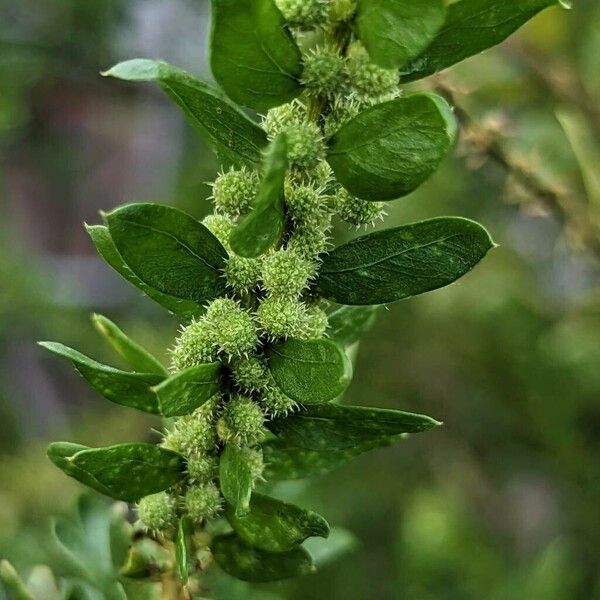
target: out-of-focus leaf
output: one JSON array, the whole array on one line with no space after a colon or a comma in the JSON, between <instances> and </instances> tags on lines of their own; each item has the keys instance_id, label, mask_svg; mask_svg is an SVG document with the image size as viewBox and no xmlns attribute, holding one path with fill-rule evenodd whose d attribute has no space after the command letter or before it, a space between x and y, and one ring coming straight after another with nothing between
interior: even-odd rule
<instances>
[{"instance_id":1,"label":"out-of-focus leaf","mask_svg":"<svg viewBox=\"0 0 600 600\"><path fill-rule=\"evenodd\" d=\"M339 306L332 312L328 316L329 327L327 333L330 339L343 346L350 346L356 342L368 331L374 326L378 314L381 309L381 306Z\"/></svg>"},{"instance_id":2,"label":"out-of-focus leaf","mask_svg":"<svg viewBox=\"0 0 600 600\"><path fill-rule=\"evenodd\" d=\"M221 454L219 471L221 492L231 508L234 514L242 515L248 512L250 505L250 499L252 492L252 488L253 480L250 466L246 457L238 447L229 443Z\"/></svg>"}]
</instances>

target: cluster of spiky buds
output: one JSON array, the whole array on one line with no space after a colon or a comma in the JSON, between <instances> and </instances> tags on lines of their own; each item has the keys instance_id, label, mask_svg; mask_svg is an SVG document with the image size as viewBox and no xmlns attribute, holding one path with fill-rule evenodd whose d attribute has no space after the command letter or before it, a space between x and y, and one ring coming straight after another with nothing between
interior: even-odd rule
<instances>
[{"instance_id":1,"label":"cluster of spiky buds","mask_svg":"<svg viewBox=\"0 0 600 600\"><path fill-rule=\"evenodd\" d=\"M347 68L349 82L352 90L358 99L365 102L382 100L387 96L392 96L398 93L399 74L397 70L383 68L372 62L365 48L359 41L352 43L348 51Z\"/></svg>"},{"instance_id":2,"label":"cluster of spiky buds","mask_svg":"<svg viewBox=\"0 0 600 600\"><path fill-rule=\"evenodd\" d=\"M327 8L328 0L276 0L276 4L289 25L293 27L309 28L323 24L327 15Z\"/></svg>"},{"instance_id":3,"label":"cluster of spiky buds","mask_svg":"<svg viewBox=\"0 0 600 600\"><path fill-rule=\"evenodd\" d=\"M304 70L302 78L303 83L311 94L331 98L345 85L346 75L346 67L344 59L334 50L326 46L319 46L305 54L304 62Z\"/></svg>"},{"instance_id":4,"label":"cluster of spiky buds","mask_svg":"<svg viewBox=\"0 0 600 600\"><path fill-rule=\"evenodd\" d=\"M217 211L234 218L239 216L248 212L253 202L257 192L259 183L258 174L245 168L239 170L231 169L219 175L212 185L213 199Z\"/></svg>"},{"instance_id":5,"label":"cluster of spiky buds","mask_svg":"<svg viewBox=\"0 0 600 600\"><path fill-rule=\"evenodd\" d=\"M377 220L383 220L385 214L384 203L363 200L352 195L344 189L340 187L334 198L337 213L342 220L357 227L373 225Z\"/></svg>"},{"instance_id":6,"label":"cluster of spiky buds","mask_svg":"<svg viewBox=\"0 0 600 600\"><path fill-rule=\"evenodd\" d=\"M258 444L263 438L265 433L264 424L264 416L260 407L252 398L241 395L234 395L226 405L222 415L217 424L217 431L220 439L226 443L235 443L241 446L252 446Z\"/></svg>"}]
</instances>

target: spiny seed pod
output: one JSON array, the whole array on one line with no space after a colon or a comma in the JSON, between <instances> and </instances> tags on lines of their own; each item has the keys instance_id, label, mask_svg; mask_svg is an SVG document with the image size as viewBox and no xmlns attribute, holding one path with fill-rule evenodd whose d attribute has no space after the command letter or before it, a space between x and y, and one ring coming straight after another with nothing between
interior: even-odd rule
<instances>
[{"instance_id":1,"label":"spiny seed pod","mask_svg":"<svg viewBox=\"0 0 600 600\"><path fill-rule=\"evenodd\" d=\"M185 456L190 456L199 452L210 452L215 449L217 442L216 428L215 424L217 411L220 403L220 396L215 396L191 414L180 418L175 421L173 428L165 437L162 445L167 448L180 453Z\"/></svg>"},{"instance_id":2,"label":"spiny seed pod","mask_svg":"<svg viewBox=\"0 0 600 600\"><path fill-rule=\"evenodd\" d=\"M177 519L177 509L175 500L170 495L164 492L159 493L147 496L141 499L137 507L138 515L140 520L145 527L149 530L163 534L172 531L175 526Z\"/></svg>"},{"instance_id":3,"label":"spiny seed pod","mask_svg":"<svg viewBox=\"0 0 600 600\"><path fill-rule=\"evenodd\" d=\"M231 398L224 408L223 415L219 420L217 426L217 431L221 440L225 442L233 442L242 446L251 446L260 442L263 438L265 433L264 426L264 416L259 405L250 398L242 395L236 395Z\"/></svg>"},{"instance_id":4,"label":"spiny seed pod","mask_svg":"<svg viewBox=\"0 0 600 600\"><path fill-rule=\"evenodd\" d=\"M287 179L288 185L308 186L317 189L326 189L332 180L332 170L326 160L321 160L313 169L303 170L292 169L288 174Z\"/></svg>"},{"instance_id":5,"label":"spiny seed pod","mask_svg":"<svg viewBox=\"0 0 600 600\"><path fill-rule=\"evenodd\" d=\"M312 94L329 98L340 91L344 84L346 76L345 69L345 61L337 52L325 46L321 46L308 52L304 57L304 69L302 77L302 82Z\"/></svg>"},{"instance_id":6,"label":"spiny seed pod","mask_svg":"<svg viewBox=\"0 0 600 600\"><path fill-rule=\"evenodd\" d=\"M304 305L295 299L272 297L264 300L260 305L256 313L258 322L266 335L271 339L275 339L293 337L301 326L304 316L305 309Z\"/></svg>"},{"instance_id":7,"label":"spiny seed pod","mask_svg":"<svg viewBox=\"0 0 600 600\"><path fill-rule=\"evenodd\" d=\"M330 112L325 121L324 132L326 137L331 137L344 125L359 114L361 109L361 103L355 98L338 98L334 103Z\"/></svg>"},{"instance_id":8,"label":"spiny seed pod","mask_svg":"<svg viewBox=\"0 0 600 600\"><path fill-rule=\"evenodd\" d=\"M349 50L348 55L347 67L350 84L359 99L364 100L377 99L396 92L399 81L399 75L397 70L393 69L385 69L371 62L370 58L365 48L358 42L354 42Z\"/></svg>"},{"instance_id":9,"label":"spiny seed pod","mask_svg":"<svg viewBox=\"0 0 600 600\"><path fill-rule=\"evenodd\" d=\"M328 19L333 23L342 23L351 20L355 15L357 8L357 0L331 0L329 8Z\"/></svg>"},{"instance_id":10,"label":"spiny seed pod","mask_svg":"<svg viewBox=\"0 0 600 600\"><path fill-rule=\"evenodd\" d=\"M209 454L199 452L195 452L187 457L187 467L188 475L191 481L203 483L208 482L215 478L218 474L219 460L216 456Z\"/></svg>"},{"instance_id":11,"label":"spiny seed pod","mask_svg":"<svg viewBox=\"0 0 600 600\"><path fill-rule=\"evenodd\" d=\"M273 380L271 384L262 393L260 398L265 414L270 418L275 418L287 415L294 411L298 406L296 402L285 395Z\"/></svg>"},{"instance_id":12,"label":"spiny seed pod","mask_svg":"<svg viewBox=\"0 0 600 600\"><path fill-rule=\"evenodd\" d=\"M307 170L314 169L325 156L326 148L322 134L318 126L313 123L303 123L298 125L292 125L284 130L287 135L288 143L288 156L291 166L301 170Z\"/></svg>"},{"instance_id":13,"label":"spiny seed pod","mask_svg":"<svg viewBox=\"0 0 600 600\"><path fill-rule=\"evenodd\" d=\"M304 120L306 112L306 108L297 99L292 102L270 109L263 118L262 125L270 138L274 138L282 132L293 126L300 125Z\"/></svg>"},{"instance_id":14,"label":"spiny seed pod","mask_svg":"<svg viewBox=\"0 0 600 600\"><path fill-rule=\"evenodd\" d=\"M279 250L268 256L263 260L262 276L263 284L265 288L271 296L290 298L296 298L307 288L309 279L314 275L315 269L315 265L297 253L289 250Z\"/></svg>"},{"instance_id":15,"label":"spiny seed pod","mask_svg":"<svg viewBox=\"0 0 600 600\"><path fill-rule=\"evenodd\" d=\"M225 272L227 283L237 295L244 297L253 291L259 285L261 274L261 264L259 260L251 258L246 258L235 255L231 255L228 260Z\"/></svg>"},{"instance_id":16,"label":"spiny seed pod","mask_svg":"<svg viewBox=\"0 0 600 600\"><path fill-rule=\"evenodd\" d=\"M289 25L302 28L310 28L321 24L324 22L327 12L327 0L274 0L277 6L283 15Z\"/></svg>"},{"instance_id":17,"label":"spiny seed pod","mask_svg":"<svg viewBox=\"0 0 600 600\"><path fill-rule=\"evenodd\" d=\"M304 318L296 337L303 339L317 339L323 337L328 327L328 320L327 315L324 310L314 304L313 306L308 306L305 312Z\"/></svg>"},{"instance_id":18,"label":"spiny seed pod","mask_svg":"<svg viewBox=\"0 0 600 600\"><path fill-rule=\"evenodd\" d=\"M254 171L244 168L237 170L232 169L219 175L213 184L213 197L216 209L224 214L235 218L248 212L253 202L258 190L259 181L258 174Z\"/></svg>"},{"instance_id":19,"label":"spiny seed pod","mask_svg":"<svg viewBox=\"0 0 600 600\"><path fill-rule=\"evenodd\" d=\"M251 393L261 390L269 383L269 373L266 364L259 357L249 356L251 357L237 359L230 364L232 377L236 385L242 392Z\"/></svg>"},{"instance_id":20,"label":"spiny seed pod","mask_svg":"<svg viewBox=\"0 0 600 600\"><path fill-rule=\"evenodd\" d=\"M178 371L189 367L216 361L216 345L213 332L207 325L204 319L192 321L188 326L182 328L181 332L171 352L172 362L174 369Z\"/></svg>"},{"instance_id":21,"label":"spiny seed pod","mask_svg":"<svg viewBox=\"0 0 600 600\"><path fill-rule=\"evenodd\" d=\"M368 201L360 199L352 195L341 187L335 197L335 204L336 210L341 219L357 227L373 225L379 219L383 220L385 214L384 203Z\"/></svg>"},{"instance_id":22,"label":"spiny seed pod","mask_svg":"<svg viewBox=\"0 0 600 600\"><path fill-rule=\"evenodd\" d=\"M220 242L228 251L230 249L229 242L229 238L235 227L235 222L228 216L220 214L212 214L203 219L202 223Z\"/></svg>"},{"instance_id":23,"label":"spiny seed pod","mask_svg":"<svg viewBox=\"0 0 600 600\"><path fill-rule=\"evenodd\" d=\"M296 229L290 238L287 243L287 249L298 254L304 258L312 261L316 260L318 256L327 250L331 244L328 232L328 227L323 229L315 228L302 227Z\"/></svg>"},{"instance_id":24,"label":"spiny seed pod","mask_svg":"<svg viewBox=\"0 0 600 600\"><path fill-rule=\"evenodd\" d=\"M206 483L192 486L188 489L185 495L184 504L186 512L193 521L197 523L212 519L218 516L222 509L222 500L218 487L213 483Z\"/></svg>"},{"instance_id":25,"label":"spiny seed pod","mask_svg":"<svg viewBox=\"0 0 600 600\"><path fill-rule=\"evenodd\" d=\"M211 328L219 350L228 356L232 357L245 355L255 349L258 343L258 336L256 326L250 314L239 306L237 302L228 298L218 298L209 305L205 317L207 325Z\"/></svg>"},{"instance_id":26,"label":"spiny seed pod","mask_svg":"<svg viewBox=\"0 0 600 600\"><path fill-rule=\"evenodd\" d=\"M324 199L322 189L305 185L297 186L288 180L286 187L286 204L288 214L294 223L303 223L308 227L320 224L327 209Z\"/></svg>"}]
</instances>

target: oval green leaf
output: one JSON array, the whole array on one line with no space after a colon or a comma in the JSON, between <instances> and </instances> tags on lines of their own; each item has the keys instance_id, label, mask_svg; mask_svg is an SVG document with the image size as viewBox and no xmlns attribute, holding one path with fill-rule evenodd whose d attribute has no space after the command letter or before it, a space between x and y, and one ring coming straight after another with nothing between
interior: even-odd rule
<instances>
[{"instance_id":1,"label":"oval green leaf","mask_svg":"<svg viewBox=\"0 0 600 600\"><path fill-rule=\"evenodd\" d=\"M265 552L246 543L234 534L217 536L213 541L211 548L215 561L226 573L243 581L258 583L272 582L307 574L315 571L312 559L308 552L301 547L295 548L289 552L277 553Z\"/></svg>"},{"instance_id":2,"label":"oval green leaf","mask_svg":"<svg viewBox=\"0 0 600 600\"><path fill-rule=\"evenodd\" d=\"M48 457L69 476L100 492L113 498L129 502L134 502L148 495L162 491L174 485L184 478L186 465L183 456L157 445L139 443L123 444L101 448L89 448L67 443L58 442L49 445Z\"/></svg>"},{"instance_id":3,"label":"oval green leaf","mask_svg":"<svg viewBox=\"0 0 600 600\"><path fill-rule=\"evenodd\" d=\"M330 339L343 346L348 346L356 342L368 331L374 326L381 307L377 306L339 306L328 315L328 327L327 334Z\"/></svg>"},{"instance_id":4,"label":"oval green leaf","mask_svg":"<svg viewBox=\"0 0 600 600\"><path fill-rule=\"evenodd\" d=\"M221 363L215 362L190 367L171 376L152 388L152 392L156 394L160 411L163 416L172 417L189 414L202 405L219 391L221 384Z\"/></svg>"},{"instance_id":5,"label":"oval green leaf","mask_svg":"<svg viewBox=\"0 0 600 600\"><path fill-rule=\"evenodd\" d=\"M247 459L239 447L229 443L225 448L220 457L219 475L221 492L234 514L238 515L242 515L248 512L250 505L250 498L252 493L253 481L252 473Z\"/></svg>"},{"instance_id":6,"label":"oval green leaf","mask_svg":"<svg viewBox=\"0 0 600 600\"><path fill-rule=\"evenodd\" d=\"M319 406L311 406L299 412L267 422L267 427L286 445L326 453L342 451L357 454L377 447L389 445L390 441L402 434L423 432L441 424L428 416L389 409L380 409L364 407L328 404Z\"/></svg>"},{"instance_id":7,"label":"oval green leaf","mask_svg":"<svg viewBox=\"0 0 600 600\"><path fill-rule=\"evenodd\" d=\"M349 305L373 305L390 303L440 288L452 283L473 269L494 245L487 231L480 225L468 219L449 217L429 220L378 232L363 236L335 249L325 257L317 284L317 288L322 296L337 303Z\"/></svg>"},{"instance_id":8,"label":"oval green leaf","mask_svg":"<svg viewBox=\"0 0 600 600\"><path fill-rule=\"evenodd\" d=\"M148 81L157 82L165 92L182 110L190 122L214 148L225 165L254 165L261 161L263 148L267 145L267 136L263 129L250 119L219 91L215 89L184 71L165 62L145 59L135 59L119 63L102 75L109 76L128 81Z\"/></svg>"},{"instance_id":9,"label":"oval green leaf","mask_svg":"<svg viewBox=\"0 0 600 600\"><path fill-rule=\"evenodd\" d=\"M424 50L428 46L444 23L446 8L443 0L359 0L357 16L358 33L361 40L367 49L372 60L382 67L390 69L401 67Z\"/></svg>"},{"instance_id":10,"label":"oval green leaf","mask_svg":"<svg viewBox=\"0 0 600 600\"><path fill-rule=\"evenodd\" d=\"M373 201L386 201L402 197L415 190L435 172L454 142L457 126L453 112L445 100L435 94L425 93L413 93L366 109L342 127L331 139L327 159L340 183L351 193L360 198Z\"/></svg>"},{"instance_id":11,"label":"oval green leaf","mask_svg":"<svg viewBox=\"0 0 600 600\"><path fill-rule=\"evenodd\" d=\"M181 582L185 585L188 583L190 568L193 562L193 536L194 530L192 520L187 516L183 516L179 521L175 547L176 553L176 561Z\"/></svg>"},{"instance_id":12,"label":"oval green leaf","mask_svg":"<svg viewBox=\"0 0 600 600\"><path fill-rule=\"evenodd\" d=\"M269 552L287 552L298 546L309 537L328 537L330 529L326 520L315 512L309 511L264 495L254 493L251 498L249 511L244 515L237 515L231 506L226 508L226 517L238 536L247 543L256 548Z\"/></svg>"},{"instance_id":13,"label":"oval green leaf","mask_svg":"<svg viewBox=\"0 0 600 600\"><path fill-rule=\"evenodd\" d=\"M272 0L212 0L211 66L214 77L230 98L239 104L263 111L290 101L299 95L302 90L300 79L302 72L301 53L290 32L285 28L284 19Z\"/></svg>"},{"instance_id":14,"label":"oval green leaf","mask_svg":"<svg viewBox=\"0 0 600 600\"><path fill-rule=\"evenodd\" d=\"M325 339L311 340L302 340L290 339L285 342L271 346L267 351L269 362L269 368L277 384L288 397L302 404L317 404L329 402L337 398L346 390L352 379L352 365L345 353L339 346L330 340Z\"/></svg>"},{"instance_id":15,"label":"oval green leaf","mask_svg":"<svg viewBox=\"0 0 600 600\"><path fill-rule=\"evenodd\" d=\"M284 203L284 183L288 167L287 152L287 141L285 135L279 135L271 145L265 159L264 171L259 190L251 211L237 226L230 236L230 244L236 254L249 258L257 257L263 254L281 239L284 229L285 222Z\"/></svg>"},{"instance_id":16,"label":"oval green leaf","mask_svg":"<svg viewBox=\"0 0 600 600\"><path fill-rule=\"evenodd\" d=\"M86 229L101 257L118 273L126 280L138 288L146 295L172 313L186 320L199 316L203 313L203 308L195 302L184 300L162 293L141 281L124 262L113 242L107 227L103 225L86 226Z\"/></svg>"},{"instance_id":17,"label":"oval green leaf","mask_svg":"<svg viewBox=\"0 0 600 600\"><path fill-rule=\"evenodd\" d=\"M40 346L72 362L76 370L83 376L85 380L105 398L114 403L154 414L161 414L160 407L156 396L151 388L164 380L165 376L151 373L131 373L119 370L99 363L77 351L59 343L51 342L39 342Z\"/></svg>"},{"instance_id":18,"label":"oval green leaf","mask_svg":"<svg viewBox=\"0 0 600 600\"><path fill-rule=\"evenodd\" d=\"M110 235L119 253L126 264L140 280L163 293L182 299L203 303L224 294L226 282L223 273L227 258L227 252L216 238L206 227L189 215L172 207L155 204L131 204L116 209L105 216Z\"/></svg>"},{"instance_id":19,"label":"oval green leaf","mask_svg":"<svg viewBox=\"0 0 600 600\"><path fill-rule=\"evenodd\" d=\"M542 10L550 6L559 4L559 0L460 0L449 5L444 24L429 46L402 69L402 81L413 81L440 71L503 41L524 24Z\"/></svg>"},{"instance_id":20,"label":"oval green leaf","mask_svg":"<svg viewBox=\"0 0 600 600\"><path fill-rule=\"evenodd\" d=\"M110 345L130 366L135 371L142 373L149 373L166 376L167 372L166 368L156 358L126 335L117 325L104 316L99 314L92 315L92 322L97 330Z\"/></svg>"}]
</instances>

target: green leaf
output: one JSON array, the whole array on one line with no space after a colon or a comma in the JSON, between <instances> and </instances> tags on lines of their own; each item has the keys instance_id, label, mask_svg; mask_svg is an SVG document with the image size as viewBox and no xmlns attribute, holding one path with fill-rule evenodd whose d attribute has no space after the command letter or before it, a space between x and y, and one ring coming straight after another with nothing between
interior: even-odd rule
<instances>
[{"instance_id":1,"label":"green leaf","mask_svg":"<svg viewBox=\"0 0 600 600\"><path fill-rule=\"evenodd\" d=\"M11 563L5 559L1 559L0 562L0 580L14 596L15 600L35 600L34 596L27 588L25 584L21 579Z\"/></svg>"},{"instance_id":2,"label":"green leaf","mask_svg":"<svg viewBox=\"0 0 600 600\"><path fill-rule=\"evenodd\" d=\"M368 108L343 126L331 139L327 159L340 183L351 193L366 200L379 201L392 200L406 195L415 190L434 173L454 142L457 128L455 117L450 107L444 99L432 93L413 93Z\"/></svg>"},{"instance_id":3,"label":"green leaf","mask_svg":"<svg viewBox=\"0 0 600 600\"><path fill-rule=\"evenodd\" d=\"M346 390L352 378L352 364L342 349L331 340L323 339L303 341L303 340L290 339L285 342L270 346L267 351L269 362L269 368L277 384L288 397L302 404L318 404L328 402L338 397Z\"/></svg>"},{"instance_id":4,"label":"green leaf","mask_svg":"<svg viewBox=\"0 0 600 600\"><path fill-rule=\"evenodd\" d=\"M261 494L254 493L251 498L249 511L244 515L236 515L232 507L226 506L226 517L238 536L244 541L254 547L269 552L286 552L298 546L309 537L329 537L329 525L323 517L315 513Z\"/></svg>"},{"instance_id":5,"label":"green leaf","mask_svg":"<svg viewBox=\"0 0 600 600\"><path fill-rule=\"evenodd\" d=\"M314 571L313 561L307 551L300 547L294 549L288 552L278 553L269 553L248 545L235 534L217 536L212 542L212 550L215 561L228 574L241 580L256 583L276 581L307 574Z\"/></svg>"},{"instance_id":6,"label":"green leaf","mask_svg":"<svg viewBox=\"0 0 600 600\"><path fill-rule=\"evenodd\" d=\"M124 358L133 370L142 373L149 373L166 376L168 372L163 365L153 356L147 351L131 339L114 323L104 316L99 314L93 314L92 319L93 323L98 332L103 336L118 354Z\"/></svg>"},{"instance_id":7,"label":"green leaf","mask_svg":"<svg viewBox=\"0 0 600 600\"><path fill-rule=\"evenodd\" d=\"M110 235L118 251L127 265L140 280L163 293L182 299L203 303L224 294L226 283L223 273L227 258L227 251L206 227L187 214L174 208L156 204L131 204L114 210L106 215Z\"/></svg>"},{"instance_id":8,"label":"green leaf","mask_svg":"<svg viewBox=\"0 0 600 600\"><path fill-rule=\"evenodd\" d=\"M382 67L390 69L401 67L424 50L428 46L444 23L446 8L443 0L359 0L357 16L358 34L373 61Z\"/></svg>"},{"instance_id":9,"label":"green leaf","mask_svg":"<svg viewBox=\"0 0 600 600\"><path fill-rule=\"evenodd\" d=\"M212 0L211 66L214 77L230 98L239 104L263 111L290 101L301 93L302 60L300 51L289 31L284 26L284 19L272 0Z\"/></svg>"},{"instance_id":10,"label":"green leaf","mask_svg":"<svg viewBox=\"0 0 600 600\"><path fill-rule=\"evenodd\" d=\"M138 278L124 262L113 242L107 227L103 225L86 226L86 229L99 253L106 262L125 279L137 287L150 298L165 308L170 312L177 315L186 320L199 316L203 313L202 307L195 302L184 300L162 293L147 285Z\"/></svg>"},{"instance_id":11,"label":"green leaf","mask_svg":"<svg viewBox=\"0 0 600 600\"><path fill-rule=\"evenodd\" d=\"M140 443L123 444L101 448L89 448L62 442L51 443L48 449L48 457L69 476L106 495L128 502L134 502L148 495L162 491L179 482L185 475L185 460L181 455L157 445Z\"/></svg>"},{"instance_id":12,"label":"green leaf","mask_svg":"<svg viewBox=\"0 0 600 600\"><path fill-rule=\"evenodd\" d=\"M265 467L264 476L267 481L281 481L311 478L325 474L351 460L357 454L351 451L336 451L332 450L324 451L311 450L288 445L283 440L272 440L263 445L263 454Z\"/></svg>"},{"instance_id":13,"label":"green leaf","mask_svg":"<svg viewBox=\"0 0 600 600\"><path fill-rule=\"evenodd\" d=\"M182 583L186 585L189 578L190 567L193 563L193 541L192 537L194 532L193 524L191 520L188 516L183 516L179 521L176 543L176 559L179 575Z\"/></svg>"},{"instance_id":14,"label":"green leaf","mask_svg":"<svg viewBox=\"0 0 600 600\"><path fill-rule=\"evenodd\" d=\"M363 236L335 249L324 258L316 288L323 297L340 304L357 305L385 304L414 296L449 285L473 269L494 245L487 231L480 225L468 219L449 217L429 220L382 231Z\"/></svg>"},{"instance_id":15,"label":"green leaf","mask_svg":"<svg viewBox=\"0 0 600 600\"><path fill-rule=\"evenodd\" d=\"M222 161L227 165L253 165L259 163L262 157L262 150L267 144L267 136L263 129L250 119L220 92L184 71L165 62L145 59L135 59L119 63L102 75L109 76L128 81L156 81L165 92L182 110L192 125L196 127L209 143L214 147Z\"/></svg>"},{"instance_id":16,"label":"green leaf","mask_svg":"<svg viewBox=\"0 0 600 600\"><path fill-rule=\"evenodd\" d=\"M151 388L164 380L164 375L141 373L131 373L119 370L99 363L77 351L59 343L51 342L40 342L39 345L56 354L71 361L78 372L83 376L86 381L104 397L114 403L154 414L161 414L160 407L156 396Z\"/></svg>"},{"instance_id":17,"label":"green leaf","mask_svg":"<svg viewBox=\"0 0 600 600\"><path fill-rule=\"evenodd\" d=\"M329 404L309 407L299 412L267 422L268 429L287 445L322 452L350 451L356 454L375 448L388 445L390 440L402 434L426 431L441 424L430 417L391 409L384 409Z\"/></svg>"},{"instance_id":18,"label":"green leaf","mask_svg":"<svg viewBox=\"0 0 600 600\"><path fill-rule=\"evenodd\" d=\"M285 225L284 202L284 183L288 167L287 152L287 139L285 134L281 134L272 143L266 156L263 177L251 212L240 222L232 233L230 239L231 246L235 253L241 256L249 258L257 257L263 254L271 247L281 240Z\"/></svg>"},{"instance_id":19,"label":"green leaf","mask_svg":"<svg viewBox=\"0 0 600 600\"><path fill-rule=\"evenodd\" d=\"M250 498L252 493L253 479L251 470L246 457L238 447L232 444L228 444L225 448L221 455L219 468L220 486L221 491L228 504L236 515L242 515L248 512L250 504Z\"/></svg>"},{"instance_id":20,"label":"green leaf","mask_svg":"<svg viewBox=\"0 0 600 600\"><path fill-rule=\"evenodd\" d=\"M221 384L221 365L219 361L190 367L171 376L152 388L152 392L156 394L161 414L167 417L181 416L189 414L202 405L219 391Z\"/></svg>"},{"instance_id":21,"label":"green leaf","mask_svg":"<svg viewBox=\"0 0 600 600\"><path fill-rule=\"evenodd\" d=\"M339 306L332 312L328 316L329 327L327 332L330 339L343 346L348 346L356 342L368 331L374 326L378 314L381 309L379 306Z\"/></svg>"},{"instance_id":22,"label":"green leaf","mask_svg":"<svg viewBox=\"0 0 600 600\"><path fill-rule=\"evenodd\" d=\"M503 41L520 27L542 10L550 6L559 4L558 0L460 0L449 5L444 25L432 42L423 52L408 63L402 70L402 81L413 81L442 70Z\"/></svg>"}]
</instances>

